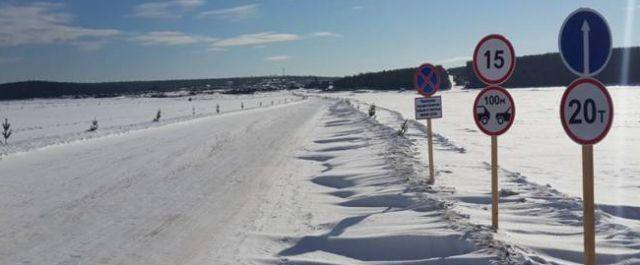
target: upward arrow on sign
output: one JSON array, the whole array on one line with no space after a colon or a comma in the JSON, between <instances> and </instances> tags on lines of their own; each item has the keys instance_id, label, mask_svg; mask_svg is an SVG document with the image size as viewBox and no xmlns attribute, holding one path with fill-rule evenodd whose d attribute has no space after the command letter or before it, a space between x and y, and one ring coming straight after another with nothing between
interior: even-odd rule
<instances>
[{"instance_id":1,"label":"upward arrow on sign","mask_svg":"<svg viewBox=\"0 0 640 265\"><path fill-rule=\"evenodd\" d=\"M581 30L583 34L583 57L584 71L585 75L590 73L589 48L589 34L590 28L588 23L585 19L582 25Z\"/></svg>"},{"instance_id":2,"label":"upward arrow on sign","mask_svg":"<svg viewBox=\"0 0 640 265\"><path fill-rule=\"evenodd\" d=\"M610 58L612 45L611 32L605 18L595 10L587 8L580 8L569 15L562 25L559 36L558 41L561 57L564 63L570 71L577 75L585 77L597 75L605 68Z\"/></svg>"}]
</instances>

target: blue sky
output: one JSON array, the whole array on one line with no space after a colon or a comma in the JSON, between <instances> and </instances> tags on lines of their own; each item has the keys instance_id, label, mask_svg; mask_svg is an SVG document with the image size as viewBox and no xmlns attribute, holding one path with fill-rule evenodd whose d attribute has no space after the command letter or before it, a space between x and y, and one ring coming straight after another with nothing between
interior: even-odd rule
<instances>
[{"instance_id":1,"label":"blue sky","mask_svg":"<svg viewBox=\"0 0 640 265\"><path fill-rule=\"evenodd\" d=\"M634 19L640 8L640 1L631 0L581 1L534 0L528 1L486 1L340 0L216 1L212 0L60 1L36 1L0 0L0 82L31 80L77 81L103 81L199 78L280 74L284 67L287 74L306 75L343 76L363 72L416 66L425 62L453 67L461 65L469 59L478 40L490 33L501 33L511 40L518 55L536 54L557 51L557 34L565 17L579 7L591 7L602 13L610 24L615 47L640 45L640 19Z\"/></svg>"}]
</instances>

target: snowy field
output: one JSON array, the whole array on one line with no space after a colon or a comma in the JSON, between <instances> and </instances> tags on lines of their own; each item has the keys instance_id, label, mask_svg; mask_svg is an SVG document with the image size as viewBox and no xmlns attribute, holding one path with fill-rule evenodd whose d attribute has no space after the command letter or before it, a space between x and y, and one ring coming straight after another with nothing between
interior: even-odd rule
<instances>
[{"instance_id":1,"label":"snowy field","mask_svg":"<svg viewBox=\"0 0 640 265\"><path fill-rule=\"evenodd\" d=\"M531 181L544 185L549 184L554 188L573 196L579 196L581 192L581 165L580 146L570 140L562 128L559 118L559 105L564 88L538 88L534 89L509 89L516 104L516 118L514 124L508 132L499 137L499 157L502 168L516 171L528 177ZM640 87L612 87L610 91L614 102L615 112L613 125L607 137L595 147L596 175L596 201L604 204L623 206L640 206L640 127L640 109L634 104L640 101ZM490 162L490 137L485 135L478 130L473 120L472 109L473 102L479 90L455 90L438 93L443 97L443 119L433 120L434 132L445 138L454 144L466 150L466 159L460 162ZM405 118L414 119L413 100L417 95L413 90L401 93L396 92L370 93L338 93L331 96L352 98L397 112ZM399 127L400 123L389 120L389 126Z\"/></svg>"},{"instance_id":2,"label":"snowy field","mask_svg":"<svg viewBox=\"0 0 640 265\"><path fill-rule=\"evenodd\" d=\"M289 101L299 99L288 92L276 92L251 95L224 95L220 94L188 96L165 98L133 97L70 99L46 99L3 101L0 105L0 119L8 118L12 126L14 133L10 140L13 144L8 147L0 147L0 154L28 150L45 146L112 134L151 127L173 122L186 120L216 114L216 106L220 107L220 113L226 113L240 110L243 104L245 109L259 108L261 103L263 107L285 103L285 99ZM98 121L100 130L93 133L86 132L94 118ZM158 123L152 122L158 110L161 110L162 120Z\"/></svg>"},{"instance_id":3,"label":"snowy field","mask_svg":"<svg viewBox=\"0 0 640 265\"><path fill-rule=\"evenodd\" d=\"M559 103L564 88L537 88L533 89L510 89L516 104L516 118L514 124L508 132L498 138L499 150L501 201L501 230L498 234L505 241L534 250L547 260L563 263L581 263L582 256L581 159L580 146L571 141L563 130L559 120ZM610 91L614 100L615 112L614 122L608 137L595 147L596 192L598 258L599 264L615 263L622 260L639 262L638 241L640 229L640 131L640 109L633 104L640 101L640 90L636 87L612 87ZM443 102L443 119L433 120L434 131L438 145L434 154L437 174L436 183L443 190L452 190L450 198L454 200L460 211L469 214L476 223L490 225L490 138L479 131L474 123L471 106L479 90L455 89L441 93ZM414 119L413 98L417 96L413 90L405 92L333 93L332 97L348 98L365 111L371 103L383 108L378 111L378 122L397 129L405 118ZM425 122L418 123L414 122L408 136L418 142L421 158L426 162ZM450 146L454 148L454 152L449 151Z\"/></svg>"},{"instance_id":4,"label":"snowy field","mask_svg":"<svg viewBox=\"0 0 640 265\"><path fill-rule=\"evenodd\" d=\"M443 91L444 118L434 121L436 185L427 186L425 123L412 121L405 137L396 134L402 120L413 117L413 91L315 94L305 100L286 91L242 96L214 95L172 98L55 99L0 102L0 118L9 117L16 131L8 146L3 146L0 168L0 264L416 264L581 264L582 250L580 148L565 135L557 118L561 88L510 90L517 104L516 122L509 132L499 138L500 152L501 224L497 233L490 228L490 138L478 132L472 120L471 105L477 91ZM634 88L612 88L616 114L611 134L596 147L597 244L598 264L640 264L640 137L640 110L631 104L640 100L640 92ZM364 115L371 102L379 106L375 120ZM98 132L85 132L94 116L101 124ZM159 107L164 115L160 123L151 122ZM340 99L322 99L326 96L350 99L350 103ZM219 103L221 114L214 113Z\"/></svg>"}]
</instances>

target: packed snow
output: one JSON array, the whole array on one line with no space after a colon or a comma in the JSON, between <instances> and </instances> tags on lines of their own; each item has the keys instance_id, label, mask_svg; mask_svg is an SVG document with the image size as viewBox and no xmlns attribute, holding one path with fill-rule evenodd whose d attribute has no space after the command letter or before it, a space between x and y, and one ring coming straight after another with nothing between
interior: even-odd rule
<instances>
[{"instance_id":1,"label":"packed snow","mask_svg":"<svg viewBox=\"0 0 640 265\"><path fill-rule=\"evenodd\" d=\"M501 199L500 204L500 229L497 235L503 241L525 248L531 258L566 264L582 264L582 206L581 199L582 179L580 146L569 139L562 128L559 118L559 103L564 88L533 88L529 89L510 89L517 108L514 124L508 132L498 137ZM630 264L640 262L640 253L637 248L640 229L640 152L640 142L635 135L640 135L640 109L633 107L632 102L640 101L640 90L635 87L612 87L610 92L614 101L615 115L613 126L607 138L595 146L596 203L598 208L596 215L598 265L618 263ZM456 208L469 215L474 223L491 225L490 170L490 137L480 132L473 121L472 104L479 90L462 90L458 88L440 93L443 103L443 119L432 120L437 146L435 154L436 184L441 190L450 190L452 195L444 196L456 202ZM413 98L418 96L413 91L399 92L333 93L331 97L348 98L363 109L372 104L378 106L378 121L390 127L399 128L404 119L412 119L414 115ZM426 161L425 122L414 122L407 136L417 141L422 159Z\"/></svg>"},{"instance_id":2,"label":"packed snow","mask_svg":"<svg viewBox=\"0 0 640 265\"><path fill-rule=\"evenodd\" d=\"M8 118L14 132L10 139L12 145L0 147L0 154L31 150L46 146L124 132L151 127L173 122L180 121L217 114L216 110L218 106L221 114L240 110L272 106L294 101L300 99L289 92L275 92L252 95L226 95L222 94L182 96L164 98L132 97L70 99L41 99L4 101L0 105L0 119ZM86 132L94 119L98 121L99 130L95 132ZM156 123L152 122L159 109L161 113L160 122Z\"/></svg>"},{"instance_id":3,"label":"packed snow","mask_svg":"<svg viewBox=\"0 0 640 265\"><path fill-rule=\"evenodd\" d=\"M456 89L439 93L443 96L444 119L434 120L436 185L426 184L428 170L424 122L409 121L409 131L402 137L397 132L404 120L413 118L413 92L376 92L372 91L329 93L306 91L307 98L300 97L301 92L275 92L252 95L199 95L169 98L124 97L101 99L44 99L0 102L0 118L8 117L15 131L8 144L0 147L0 264L582 264L582 222L580 148L564 134L557 115L562 88L511 89L517 108L515 125L499 139L500 185L500 230L490 229L490 139L475 128L470 108L477 91ZM598 264L640 264L640 194L640 156L640 110L631 105L640 99L640 92L632 87L611 88L616 114L610 135L595 147L596 163L597 242ZM100 121L97 132L87 132L92 119ZM368 107L378 105L375 117L367 117ZM161 122L151 122L159 108L162 112Z\"/></svg>"}]
</instances>

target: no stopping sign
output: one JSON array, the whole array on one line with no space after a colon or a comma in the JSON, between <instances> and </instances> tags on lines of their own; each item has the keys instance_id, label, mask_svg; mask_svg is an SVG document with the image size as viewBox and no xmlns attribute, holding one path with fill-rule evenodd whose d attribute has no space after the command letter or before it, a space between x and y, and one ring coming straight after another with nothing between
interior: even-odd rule
<instances>
[{"instance_id":1,"label":"no stopping sign","mask_svg":"<svg viewBox=\"0 0 640 265\"><path fill-rule=\"evenodd\" d=\"M481 131L488 135L495 136L501 135L509 129L513 122L515 117L515 105L513 99L508 91L501 87L491 86L482 90L475 99L473 113L476 124Z\"/></svg>"},{"instance_id":2,"label":"no stopping sign","mask_svg":"<svg viewBox=\"0 0 640 265\"><path fill-rule=\"evenodd\" d=\"M560 113L562 124L565 131L572 140L580 144L589 145L597 143L605 137L610 129L613 119L613 102L607 90L603 84L596 80L591 78L580 78L571 83L564 93L561 100Z\"/></svg>"},{"instance_id":3,"label":"no stopping sign","mask_svg":"<svg viewBox=\"0 0 640 265\"><path fill-rule=\"evenodd\" d=\"M419 94L421 94L426 97L429 97L435 93L439 90L441 81L440 78L440 74L436 67L430 64L426 63L419 67L414 75L414 85Z\"/></svg>"}]
</instances>

